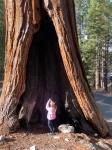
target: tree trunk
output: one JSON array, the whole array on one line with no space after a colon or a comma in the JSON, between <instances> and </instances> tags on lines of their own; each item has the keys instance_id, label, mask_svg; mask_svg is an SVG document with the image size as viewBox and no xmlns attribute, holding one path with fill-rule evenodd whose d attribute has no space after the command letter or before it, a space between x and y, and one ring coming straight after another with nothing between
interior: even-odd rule
<instances>
[{"instance_id":1,"label":"tree trunk","mask_svg":"<svg viewBox=\"0 0 112 150\"><path fill-rule=\"evenodd\" d=\"M106 51L108 50L104 50L107 48L105 46L102 51L102 89L107 92L108 91L107 84L107 59L106 61L107 56Z\"/></svg>"},{"instance_id":2,"label":"tree trunk","mask_svg":"<svg viewBox=\"0 0 112 150\"><path fill-rule=\"evenodd\" d=\"M107 93L108 89L107 82L107 76L108 68L107 70L108 66L107 68L108 58L108 47L106 43L106 38L105 40L105 44L104 51L105 55L104 60L104 89Z\"/></svg>"},{"instance_id":3,"label":"tree trunk","mask_svg":"<svg viewBox=\"0 0 112 150\"><path fill-rule=\"evenodd\" d=\"M65 122L74 123L74 119L80 116L80 120L82 123L84 130L87 131L86 127L90 124L95 130L103 136L105 136L109 133L109 129L100 112L95 102L94 98L87 81L82 63L79 49L77 32L76 28L74 4L73 0L65 1L47 0L43 0L43 3L38 1L33 0L27 1L18 0L15 2L7 0L5 3L6 37L6 47L5 70L5 74L2 93L1 97L0 110L0 123L3 128L7 123L7 127L10 132L17 128L19 121L24 121L27 123L35 123L39 122L44 124L47 123L45 106L48 98L52 97L56 102L58 107L57 112L57 125ZM71 110L69 114L64 106L67 99L69 109ZM66 95L68 92L68 98Z\"/></svg>"},{"instance_id":4,"label":"tree trunk","mask_svg":"<svg viewBox=\"0 0 112 150\"><path fill-rule=\"evenodd\" d=\"M34 0L30 1L26 0L27 1L18 0L16 1L10 0L6 1L5 2L5 13L6 33L6 45L5 66L5 73L3 86L0 103L0 124L2 124L7 121L8 126L11 128L18 126L18 119L16 115L16 108L19 102L20 97L23 93L25 89L26 68L26 65L28 56L28 52L32 39L34 32L37 32L39 28L41 15L40 12L40 6L38 0L36 5ZM34 8L38 7L37 8L37 9Z\"/></svg>"},{"instance_id":5,"label":"tree trunk","mask_svg":"<svg viewBox=\"0 0 112 150\"><path fill-rule=\"evenodd\" d=\"M95 88L97 91L100 87L100 53L98 49L98 46L96 49L96 60L95 65L96 63L95 72Z\"/></svg>"}]
</instances>

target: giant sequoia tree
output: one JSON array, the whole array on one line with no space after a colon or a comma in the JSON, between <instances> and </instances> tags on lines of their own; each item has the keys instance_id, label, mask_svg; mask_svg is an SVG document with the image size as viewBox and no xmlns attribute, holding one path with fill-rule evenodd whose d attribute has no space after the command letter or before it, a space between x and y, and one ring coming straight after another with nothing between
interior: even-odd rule
<instances>
[{"instance_id":1,"label":"giant sequoia tree","mask_svg":"<svg viewBox=\"0 0 112 150\"><path fill-rule=\"evenodd\" d=\"M46 124L46 113L45 106L48 98L52 97L56 102L58 107L57 114L57 125L64 122L74 122L75 118L79 118L82 123L84 131L87 131L87 126L90 131L95 130L103 136L105 136L109 133L109 129L100 112L96 105L95 101L87 81L81 59L79 50L77 34L75 18L74 1L72 0L15 0L5 0L5 12L6 34L6 44L5 67L5 73L2 92L0 102L0 129L4 131L5 129L9 132L15 131L19 125L19 122L23 121L27 124L32 123L38 123Z\"/></svg>"}]
</instances>

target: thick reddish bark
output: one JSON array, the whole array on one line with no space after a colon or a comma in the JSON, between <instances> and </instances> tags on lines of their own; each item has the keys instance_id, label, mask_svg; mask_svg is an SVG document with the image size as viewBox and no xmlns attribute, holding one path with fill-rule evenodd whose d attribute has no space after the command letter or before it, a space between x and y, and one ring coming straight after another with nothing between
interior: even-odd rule
<instances>
[{"instance_id":1,"label":"thick reddish bark","mask_svg":"<svg viewBox=\"0 0 112 150\"><path fill-rule=\"evenodd\" d=\"M15 1L11 0L7 0L6 2L5 0L5 12L6 32L6 45L5 66L5 74L4 79L3 88L0 101L0 124L3 124L7 119L12 117L15 121L13 122L19 122L16 120L18 120L15 113L16 108L20 98L25 89L25 85L26 67L27 60L29 47L31 43L34 32L38 31L39 28L41 15L40 14L40 6L38 0L37 1L37 5L36 5L34 0L19 0ZM36 9L34 8L37 7Z\"/></svg>"},{"instance_id":2,"label":"thick reddish bark","mask_svg":"<svg viewBox=\"0 0 112 150\"><path fill-rule=\"evenodd\" d=\"M78 102L83 112L86 119L93 124L93 125L104 137L109 131L108 127L101 114L96 104L92 93L91 92L86 79L85 76L82 65L82 62L80 58L79 51L77 36L76 29L76 25L74 28L73 25L76 24L74 16L75 12L74 9L71 9L73 5L73 0L65 1L58 1L56 4L56 1L49 1L49 3L46 2L46 0L44 1L45 3L45 5L50 17L52 18L55 28L58 38L59 45L62 58L67 75L70 83L76 96ZM52 7L49 6L51 5Z\"/></svg>"}]
</instances>

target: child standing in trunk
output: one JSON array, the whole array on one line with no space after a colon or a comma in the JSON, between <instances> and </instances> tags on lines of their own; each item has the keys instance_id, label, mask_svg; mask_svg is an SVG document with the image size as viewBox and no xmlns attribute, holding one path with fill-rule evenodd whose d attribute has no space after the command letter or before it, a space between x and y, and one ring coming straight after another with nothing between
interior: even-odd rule
<instances>
[{"instance_id":1,"label":"child standing in trunk","mask_svg":"<svg viewBox=\"0 0 112 150\"><path fill-rule=\"evenodd\" d=\"M51 99L49 99L46 105L46 108L48 112L47 115L48 122L48 126L50 130L51 134L50 132L50 135L54 135L54 131L55 129L54 125L54 121L56 117L56 113L57 107L55 102Z\"/></svg>"}]
</instances>

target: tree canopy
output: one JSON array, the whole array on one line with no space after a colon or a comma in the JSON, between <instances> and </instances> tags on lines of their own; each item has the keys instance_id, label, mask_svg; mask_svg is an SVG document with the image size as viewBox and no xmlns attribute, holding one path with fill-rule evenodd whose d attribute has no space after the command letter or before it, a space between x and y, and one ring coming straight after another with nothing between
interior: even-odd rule
<instances>
[{"instance_id":1,"label":"tree canopy","mask_svg":"<svg viewBox=\"0 0 112 150\"><path fill-rule=\"evenodd\" d=\"M101 64L102 64L102 60L106 59L105 60L107 65L106 67L107 67L108 72L111 72L111 64L109 60L110 60L111 53L110 49L112 34L112 3L108 0L98 0L100 1L94 0L79 0L81 1L76 0L76 10L78 31L80 42L80 47L82 55L82 59L84 64L87 76L89 76L92 80L93 84L95 82L95 72L96 62L99 58ZM101 66L100 64L99 68L101 70L102 70ZM102 54L100 53L106 53L104 54L100 55ZM94 82L93 81L94 78Z\"/></svg>"}]
</instances>

